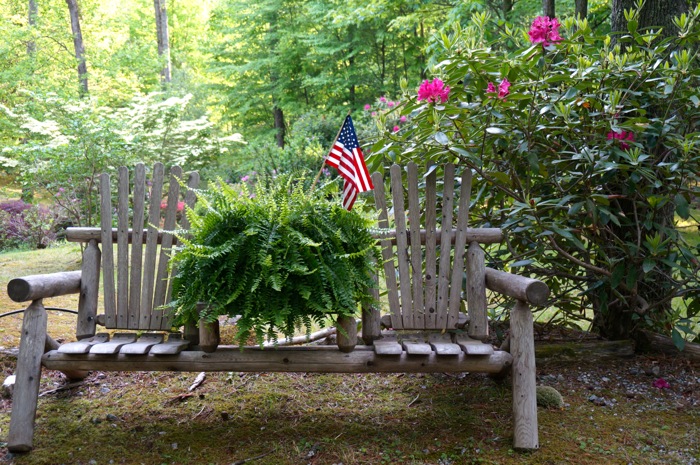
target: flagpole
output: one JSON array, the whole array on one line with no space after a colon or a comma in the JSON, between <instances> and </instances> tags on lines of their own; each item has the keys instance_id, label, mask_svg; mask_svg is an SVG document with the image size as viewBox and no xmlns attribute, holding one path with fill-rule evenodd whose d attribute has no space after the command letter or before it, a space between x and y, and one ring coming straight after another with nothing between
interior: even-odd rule
<instances>
[{"instance_id":1,"label":"flagpole","mask_svg":"<svg viewBox=\"0 0 700 465\"><path fill-rule=\"evenodd\" d=\"M327 156L324 156L322 164L320 169L314 179L309 192L313 192L322 172L325 167L325 163ZM331 151L339 137L344 125L345 119L331 145ZM349 109L346 118L351 115L352 109Z\"/></svg>"}]
</instances>

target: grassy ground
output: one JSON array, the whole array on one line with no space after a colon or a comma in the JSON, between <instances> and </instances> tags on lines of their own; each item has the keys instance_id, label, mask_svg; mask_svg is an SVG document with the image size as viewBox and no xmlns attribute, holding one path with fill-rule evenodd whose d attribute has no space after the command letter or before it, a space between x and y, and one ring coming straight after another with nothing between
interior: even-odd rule
<instances>
[{"instance_id":1,"label":"grassy ground","mask_svg":"<svg viewBox=\"0 0 700 465\"><path fill-rule=\"evenodd\" d=\"M62 374L43 371L34 452L24 456L12 456L0 450L0 462L22 464L232 464L273 465L388 464L437 465L460 464L700 464L700 367L682 359L639 357L612 363L539 366L538 383L552 385L564 395L566 406L560 410L539 410L540 451L527 454L512 451L512 394L508 380L502 384L480 374L398 375L250 374L230 373L208 374L203 386L188 392L196 373L92 373L83 383L66 390ZM0 285L4 286L12 275L76 269L79 249L70 245L44 251L0 255ZM3 378L14 371L20 317L0 318L1 343L0 362ZM50 312L49 333L57 339L70 339L75 316L64 312ZM0 404L0 442L7 434L12 400L4 399ZM21 307L0 294L2 312ZM46 304L75 308L75 296ZM669 382L669 389L655 388L652 383L660 377Z\"/></svg>"}]
</instances>

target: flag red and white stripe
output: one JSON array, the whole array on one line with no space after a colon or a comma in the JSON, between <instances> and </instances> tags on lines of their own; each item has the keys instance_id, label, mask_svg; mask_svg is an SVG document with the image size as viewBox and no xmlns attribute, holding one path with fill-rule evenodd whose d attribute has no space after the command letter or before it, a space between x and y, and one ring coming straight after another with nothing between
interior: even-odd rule
<instances>
[{"instance_id":1,"label":"flag red and white stripe","mask_svg":"<svg viewBox=\"0 0 700 465\"><path fill-rule=\"evenodd\" d=\"M354 128L351 117L348 115L345 120L336 140L327 157L325 163L337 169L339 173L344 179L342 204L347 210L351 210L354 203L359 193L372 190L373 186Z\"/></svg>"}]
</instances>

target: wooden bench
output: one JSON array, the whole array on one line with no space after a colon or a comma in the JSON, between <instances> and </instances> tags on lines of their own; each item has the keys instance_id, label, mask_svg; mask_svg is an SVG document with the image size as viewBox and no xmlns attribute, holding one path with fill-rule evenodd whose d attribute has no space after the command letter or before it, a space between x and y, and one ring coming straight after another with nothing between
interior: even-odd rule
<instances>
[{"instance_id":1,"label":"wooden bench","mask_svg":"<svg viewBox=\"0 0 700 465\"><path fill-rule=\"evenodd\" d=\"M362 332L358 340L356 320L349 318L339 321L338 346L247 348L211 345L211 327L183 328L181 332L171 332L169 315L161 307L170 300L168 255L175 238L169 231L187 227L186 217L178 212L178 202L194 205L198 174L190 173L183 193L177 180L183 177L178 166L171 169L168 183L161 164L154 165L149 205L146 209L146 169L137 164L132 181L126 167L119 170L116 229L112 223L112 192L109 176L101 175L102 228L69 228L68 240L86 243L81 271L31 276L10 281L7 292L14 301L31 302L25 311L19 352L8 445L10 452L31 451L41 368L60 370L74 377L84 376L88 370L125 371L325 372L334 373L407 372L481 372L498 374L512 368L515 449L538 449L534 341L530 304L543 305L548 299L548 288L543 282L486 268L482 245L502 241L501 230L468 228L471 173L467 170L457 177L454 164L441 167L443 191L437 191L436 170L425 177L425 202L419 202L417 165L408 164L406 176L399 165L390 167L391 198L387 204L383 175L373 174L383 261L379 266L386 281L388 315L382 315L379 291L375 290L377 305L362 309ZM47 317L42 298L80 292L76 341L59 346L47 335ZM510 351L498 350L483 341L488 337L487 289L513 297L516 301L511 313ZM104 314L97 314L100 273L103 281ZM117 333L96 333L98 323ZM165 185L168 191L165 209L160 207ZM466 293L467 315L460 311Z\"/></svg>"}]
</instances>

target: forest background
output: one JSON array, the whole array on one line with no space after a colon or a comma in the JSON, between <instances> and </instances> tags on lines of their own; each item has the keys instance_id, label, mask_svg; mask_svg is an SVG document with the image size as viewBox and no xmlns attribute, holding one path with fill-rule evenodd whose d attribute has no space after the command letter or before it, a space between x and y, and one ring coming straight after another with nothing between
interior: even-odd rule
<instances>
[{"instance_id":1,"label":"forest background","mask_svg":"<svg viewBox=\"0 0 700 465\"><path fill-rule=\"evenodd\" d=\"M606 338L625 338L641 327L670 335L680 349L700 333L700 300L697 225L698 174L697 90L697 6L683 1L648 0L635 16L631 0L565 2L521 0L455 2L284 0L137 1L69 0L62 2L0 0L0 166L6 180L21 188L21 199L2 203L0 249L48 245L60 230L55 224L92 225L96 222L96 175L124 164L159 161L200 170L206 179L221 178L232 183L253 183L259 175L304 171L310 180L319 169L345 114L350 111L373 168L394 161L408 161L420 146L434 162L451 155L481 174L492 168L502 188L515 175L549 188L546 166L560 166L561 159L528 158L532 172L506 159L497 159L511 143L504 134L512 128L502 115L553 117L527 134L530 155L549 142L536 142L537 134L561 131L559 118L566 118L568 131L583 137L599 131L606 161L586 169L587 189L611 186L641 193L629 203L632 193L580 191L577 195L594 199L593 205L559 193L552 201L533 189L501 189L510 195L485 197L475 214L517 232L527 239L491 253L490 260L525 273L547 274L558 305L550 320L588 328L595 326ZM452 66L465 51L480 49L482 54L507 57L509 69L498 68L477 52L474 57L478 88L498 76L529 78L531 84L503 100L507 113L493 107L475 119L501 122L480 127L481 133L499 136L478 165L471 166L470 143L441 127L452 108L416 106L415 96L420 82L438 75L468 91L464 68ZM620 100L582 127L572 130L571 111L585 104L589 81L615 69L622 88L596 87L595 96L640 96L644 112L618 123ZM526 32L534 17L544 14L561 18L570 38L577 33L582 46L570 42L565 52L534 57ZM552 56L560 66L586 67L581 79L559 75L549 82L571 86L550 102L538 102L537 72ZM649 150L630 157L626 142L616 142L635 125L647 128L645 142L631 141L632 149ZM453 111L471 111L469 94ZM626 34L628 55L614 44ZM694 9L694 13L675 23L673 17ZM543 228L536 208L549 214ZM623 181L606 178L611 172L623 175ZM595 61L599 49L613 54ZM647 222L636 221L637 212L646 214ZM528 221L509 222L515 213ZM581 187L580 179L562 179ZM482 191L493 180L483 177Z\"/></svg>"}]
</instances>

